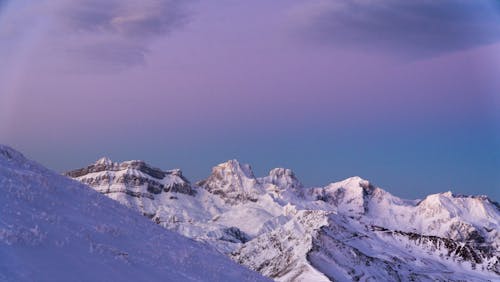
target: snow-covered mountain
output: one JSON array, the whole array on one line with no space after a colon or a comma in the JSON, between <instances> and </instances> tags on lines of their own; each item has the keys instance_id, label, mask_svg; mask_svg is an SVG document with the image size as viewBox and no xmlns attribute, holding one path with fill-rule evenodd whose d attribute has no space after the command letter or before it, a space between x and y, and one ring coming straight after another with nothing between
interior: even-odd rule
<instances>
[{"instance_id":1,"label":"snow-covered mountain","mask_svg":"<svg viewBox=\"0 0 500 282\"><path fill-rule=\"evenodd\" d=\"M199 186L192 185L183 177L180 170L166 171L151 167L140 161L131 161L120 163L114 163L104 158L85 168L69 172L65 174L89 185L100 192L119 202L140 212L162 226L180 233L185 236L210 243L224 253L229 253L237 248L243 243L258 235L273 229L279 224L283 223L287 220L283 213L283 207L279 204L264 190L264 186L255 178L249 166L241 164L234 160L214 167L211 175L205 180L198 183ZM172 183L184 189L166 189ZM133 163L141 163L140 170L135 166L129 166Z\"/></svg>"},{"instance_id":2,"label":"snow-covered mountain","mask_svg":"<svg viewBox=\"0 0 500 282\"><path fill-rule=\"evenodd\" d=\"M179 170L163 171L140 161L114 163L108 159L102 159L87 167L66 174L87 184L98 191L140 212L162 226L199 241L207 242L236 261L278 281L343 281L376 279L385 281L412 280L491 281L500 279L500 205L484 196L458 196L449 192L427 196L423 201L401 199L359 177L354 177L322 187L305 188L290 169L274 168L266 177L256 178L250 166L233 160L215 166L207 178L192 185Z\"/></svg>"},{"instance_id":3,"label":"snow-covered mountain","mask_svg":"<svg viewBox=\"0 0 500 282\"><path fill-rule=\"evenodd\" d=\"M105 197L86 186L42 167L11 148L0 145L0 281L241 281L268 281L265 277L234 262L208 245L184 237L156 225L146 218L116 202ZM143 185L163 185L161 190L174 191L178 194L185 193L191 197L191 192L182 180L182 176L174 171L165 173L148 169L143 163L131 162L126 165L131 173L142 172L134 178L127 178L133 174L114 179L123 183L136 183L148 179ZM95 167L82 173L96 173L105 167L111 171L119 172L122 168L109 166L108 160L101 160ZM163 175L173 181L155 181ZM159 194L158 190L153 189L149 192L153 195ZM126 194L135 200L135 194Z\"/></svg>"}]
</instances>

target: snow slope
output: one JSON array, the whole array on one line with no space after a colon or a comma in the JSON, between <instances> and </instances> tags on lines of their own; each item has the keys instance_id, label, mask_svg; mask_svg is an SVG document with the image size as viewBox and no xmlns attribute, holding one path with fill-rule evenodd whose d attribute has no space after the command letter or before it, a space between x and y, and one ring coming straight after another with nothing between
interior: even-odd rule
<instances>
[{"instance_id":1,"label":"snow slope","mask_svg":"<svg viewBox=\"0 0 500 282\"><path fill-rule=\"evenodd\" d=\"M374 186L368 181L358 177L353 177L340 182L333 183L321 188L313 188L308 191L308 201L305 201L307 207L334 211L338 213L356 217L373 225L382 226L391 229L413 232L425 235L439 236L461 241L474 240L480 242L485 241L494 245L498 249L500 241L499 227L500 215L500 208L498 204L492 201L485 196L468 196L454 195L450 192L430 195L421 201L412 201L400 199L381 189Z\"/></svg>"},{"instance_id":2,"label":"snow slope","mask_svg":"<svg viewBox=\"0 0 500 282\"><path fill-rule=\"evenodd\" d=\"M0 281L242 281L267 281L264 277L235 263L209 246L184 237L153 224L150 220L116 202L101 195L86 186L50 171L27 159L11 148L0 145Z\"/></svg>"},{"instance_id":3,"label":"snow slope","mask_svg":"<svg viewBox=\"0 0 500 282\"><path fill-rule=\"evenodd\" d=\"M84 183L91 185L94 189L127 206L137 210L162 226L192 238L210 243L224 253L229 253L251 238L257 235L274 228L283 212L283 207L277 203L273 199L258 182L251 171L250 167L233 160L215 167L210 177L197 184L206 188L194 187L185 179L146 165L145 171L156 171L157 177L129 166L130 162L117 163L109 162L105 165L101 165L104 158L85 168L66 173ZM177 183L182 186L189 187L188 193L178 189L165 189L163 183ZM153 186L159 187L157 194L149 187ZM180 170L176 170L180 175Z\"/></svg>"},{"instance_id":4,"label":"snow slope","mask_svg":"<svg viewBox=\"0 0 500 282\"><path fill-rule=\"evenodd\" d=\"M164 189L162 185L173 181L168 171L152 168L144 163L143 171L157 171L152 174L143 175L128 166L130 162L118 163L106 161L106 167L96 172L94 168L100 166L101 161L68 174L149 217L158 224L194 239L208 243L240 263L278 281L326 281L377 280L394 281L405 280L426 281L438 279L453 281L492 281L500 279L500 241L499 232L500 206L484 196L458 196L448 192L429 196L422 201L401 199L359 177L353 177L321 187L305 188L291 170L282 168L272 169L268 176L259 178L254 175L250 166L233 160L215 166L208 178L192 185L184 178L182 186L189 185L190 190ZM154 174L161 189L150 189L150 180Z\"/></svg>"}]
</instances>

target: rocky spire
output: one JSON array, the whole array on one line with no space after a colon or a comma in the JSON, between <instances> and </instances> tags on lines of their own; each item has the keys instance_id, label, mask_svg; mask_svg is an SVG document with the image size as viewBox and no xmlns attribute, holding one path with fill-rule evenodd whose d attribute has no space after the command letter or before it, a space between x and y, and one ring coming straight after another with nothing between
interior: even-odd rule
<instances>
[{"instance_id":1,"label":"rocky spire","mask_svg":"<svg viewBox=\"0 0 500 282\"><path fill-rule=\"evenodd\" d=\"M235 160L229 160L212 168L212 174L206 179L197 183L201 187L205 189L211 193L219 195L224 198L226 202L234 204L239 202L252 201L257 201L258 195L263 193L263 190L260 184L255 177L249 164L242 164Z\"/></svg>"}]
</instances>

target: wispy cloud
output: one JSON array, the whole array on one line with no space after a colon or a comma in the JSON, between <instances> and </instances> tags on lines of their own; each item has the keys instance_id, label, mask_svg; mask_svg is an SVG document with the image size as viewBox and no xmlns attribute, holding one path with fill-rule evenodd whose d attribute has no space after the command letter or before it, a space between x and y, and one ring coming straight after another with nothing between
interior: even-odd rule
<instances>
[{"instance_id":1,"label":"wispy cloud","mask_svg":"<svg viewBox=\"0 0 500 282\"><path fill-rule=\"evenodd\" d=\"M21 36L33 36L33 32L27 32L35 26L43 33L42 38L37 44L37 53L56 53L67 60L76 60L83 61L88 60L120 66L125 66L143 63L150 44L156 39L167 35L172 31L186 23L189 18L186 3L190 1L171 0L49 0L36 1L8 2L9 6L0 29L0 38L9 39L11 43L22 40ZM0 6L6 1L0 0Z\"/></svg>"},{"instance_id":2,"label":"wispy cloud","mask_svg":"<svg viewBox=\"0 0 500 282\"><path fill-rule=\"evenodd\" d=\"M419 57L434 56L445 53L472 48L478 46L495 42L500 40L500 2L495 0L422 0L412 1L390 0L325 0L317 2L303 4L292 10L291 16L296 28L305 36L318 42L335 45L346 48L355 48L364 51L375 51L390 52L396 55L407 57Z\"/></svg>"},{"instance_id":3,"label":"wispy cloud","mask_svg":"<svg viewBox=\"0 0 500 282\"><path fill-rule=\"evenodd\" d=\"M105 1L99 0L83 0L78 1L72 1L67 5L62 6L59 15L63 23L66 23L74 31L92 32L116 34L126 37L130 37L143 38L153 36L162 35L181 25L186 19L186 13L181 4L186 1L174 0L153 0L139 1L109 0Z\"/></svg>"}]
</instances>

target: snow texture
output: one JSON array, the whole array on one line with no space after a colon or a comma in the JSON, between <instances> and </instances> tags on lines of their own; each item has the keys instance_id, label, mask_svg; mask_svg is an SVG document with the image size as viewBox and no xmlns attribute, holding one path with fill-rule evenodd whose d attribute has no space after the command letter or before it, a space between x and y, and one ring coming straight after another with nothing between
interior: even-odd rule
<instances>
[{"instance_id":1,"label":"snow texture","mask_svg":"<svg viewBox=\"0 0 500 282\"><path fill-rule=\"evenodd\" d=\"M241 266L219 253L211 246L189 239L160 227L136 212L98 193L84 185L48 170L36 163L26 159L23 155L8 147L0 146L0 281L268 281L258 273ZM102 165L110 165L110 161L102 158L98 163Z\"/></svg>"},{"instance_id":2,"label":"snow texture","mask_svg":"<svg viewBox=\"0 0 500 282\"><path fill-rule=\"evenodd\" d=\"M151 168L143 162L142 170L131 169L128 162L118 164L104 158L95 164L68 174L125 205L142 213L163 227L199 241L208 243L234 260L278 281L350 281L355 280L412 281L495 281L500 279L500 235L499 231L500 205L484 196L459 196L449 192L431 195L422 200L407 200L396 197L360 177L353 177L321 187L305 188L290 169L278 168L271 170L268 176L256 177L249 166L233 160L215 166L208 178L193 185L186 179L177 179L166 171ZM150 189L152 175L157 175L155 182L164 188L166 183L175 183L184 187L189 185L190 189ZM95 166L108 167L95 172Z\"/></svg>"}]
</instances>

